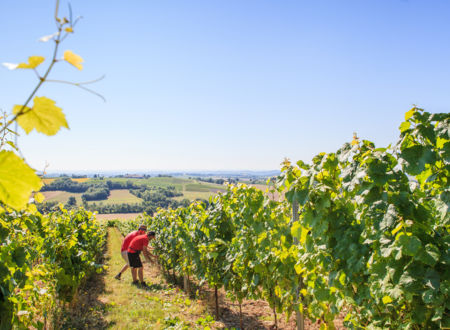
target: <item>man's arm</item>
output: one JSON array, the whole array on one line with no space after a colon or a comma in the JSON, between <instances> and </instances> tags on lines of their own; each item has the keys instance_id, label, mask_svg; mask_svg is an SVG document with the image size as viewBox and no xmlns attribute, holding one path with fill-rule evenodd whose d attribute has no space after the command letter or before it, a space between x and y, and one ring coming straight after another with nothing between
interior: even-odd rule
<instances>
[{"instance_id":1,"label":"man's arm","mask_svg":"<svg viewBox=\"0 0 450 330\"><path fill-rule=\"evenodd\" d=\"M148 247L144 247L143 251L144 257L145 257L147 261L155 262L157 257L155 255L151 254L149 250L152 249L147 246ZM151 259L154 258L153 260Z\"/></svg>"}]
</instances>

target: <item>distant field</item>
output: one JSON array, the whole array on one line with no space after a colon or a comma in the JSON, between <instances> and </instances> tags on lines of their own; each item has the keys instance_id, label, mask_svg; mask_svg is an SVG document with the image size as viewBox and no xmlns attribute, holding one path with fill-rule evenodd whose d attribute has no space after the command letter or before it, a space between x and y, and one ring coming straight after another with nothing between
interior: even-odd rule
<instances>
[{"instance_id":1,"label":"distant field","mask_svg":"<svg viewBox=\"0 0 450 330\"><path fill-rule=\"evenodd\" d=\"M73 178L70 180L81 183L83 182L86 182L90 180L89 178Z\"/></svg>"},{"instance_id":2,"label":"distant field","mask_svg":"<svg viewBox=\"0 0 450 330\"><path fill-rule=\"evenodd\" d=\"M215 195L216 193L211 191L203 192L197 192L189 191L185 191L184 193L183 191L183 196L179 196L174 198L176 200L180 201L184 199L188 199L191 201L195 201L193 200L200 199L209 200L209 197Z\"/></svg>"},{"instance_id":3,"label":"distant field","mask_svg":"<svg viewBox=\"0 0 450 330\"><path fill-rule=\"evenodd\" d=\"M185 184L185 191L196 192L207 192L211 191L212 187L208 184L196 183ZM223 188L222 186L221 188Z\"/></svg>"},{"instance_id":4,"label":"distant field","mask_svg":"<svg viewBox=\"0 0 450 330\"><path fill-rule=\"evenodd\" d=\"M140 203L143 201L142 199L137 197L129 192L129 190L121 189L119 190L110 190L110 195L107 200L95 201L91 201L87 203L90 204L95 202L97 204L101 203L104 205L118 204L125 203L131 204Z\"/></svg>"},{"instance_id":5,"label":"distant field","mask_svg":"<svg viewBox=\"0 0 450 330\"><path fill-rule=\"evenodd\" d=\"M185 196L180 196L174 199L180 200L187 198L194 201L196 198L207 199L218 191L222 191L226 190L226 186L222 185L198 181L193 179L173 177L152 177L150 178L141 179L133 178L104 178L103 180L97 179L92 179L92 182L104 182L109 180L115 182L125 182L130 181L138 185L145 185L157 187L163 187L174 186L177 192L181 192Z\"/></svg>"},{"instance_id":6,"label":"distant field","mask_svg":"<svg viewBox=\"0 0 450 330\"><path fill-rule=\"evenodd\" d=\"M92 179L92 182L103 182L107 181L118 182L125 182L130 181L138 185L143 185L159 187L163 187L174 186L177 191L183 191L184 185L194 182L193 180L186 179L182 178L168 177L153 177L149 178L142 179L134 178L105 178L101 180L99 179Z\"/></svg>"},{"instance_id":7,"label":"distant field","mask_svg":"<svg viewBox=\"0 0 450 330\"><path fill-rule=\"evenodd\" d=\"M177 192L183 193L183 196L179 196L173 199L179 200L188 199L192 201L198 199L203 199L208 200L210 196L217 194L217 192L226 190L226 186L217 184L199 181L193 179L173 177L153 177L144 179L132 178L117 178L91 179L87 178L73 179L74 181L83 182L90 180L90 182L103 182L107 181L120 182L125 182L130 181L138 185L142 185L158 187L163 187L174 186ZM119 190L111 190L111 194L107 200L97 201L90 201L89 204L93 203L107 205L125 203L132 204L141 202L143 200L131 194L128 190L121 189ZM43 193L47 201L55 201L63 203L67 202L70 196L75 196L78 205L82 205L81 197L82 193L72 193L61 191L47 191ZM43 181L48 184L55 180L54 178L47 178Z\"/></svg>"},{"instance_id":8,"label":"distant field","mask_svg":"<svg viewBox=\"0 0 450 330\"><path fill-rule=\"evenodd\" d=\"M46 191L41 193L45 196L45 201L50 202L50 201L54 201L62 203L66 203L68 200L70 196L74 196L76 199L78 205L81 205L82 203L81 197L82 193L74 193L62 191Z\"/></svg>"},{"instance_id":9,"label":"distant field","mask_svg":"<svg viewBox=\"0 0 450 330\"><path fill-rule=\"evenodd\" d=\"M110 195L107 200L95 201L91 201L87 204L98 203L96 204L102 203L106 205L125 203L133 204L134 203L139 203L143 200L133 195L127 190L111 190ZM43 193L45 197L45 201L55 201L63 203L67 202L70 196L74 196L76 198L78 206L82 204L81 197L82 193L73 193L61 191L46 191L41 193Z\"/></svg>"},{"instance_id":10,"label":"distant field","mask_svg":"<svg viewBox=\"0 0 450 330\"><path fill-rule=\"evenodd\" d=\"M134 219L139 216L143 214L141 213L118 213L114 214L97 214L96 216L97 220L103 221L106 220L116 220L114 219L123 220L127 220Z\"/></svg>"},{"instance_id":11,"label":"distant field","mask_svg":"<svg viewBox=\"0 0 450 330\"><path fill-rule=\"evenodd\" d=\"M87 178L71 178L72 181L79 182L79 183L88 181L91 179ZM57 180L54 178L46 178L42 179L42 180L44 184L49 184L55 180Z\"/></svg>"}]
</instances>

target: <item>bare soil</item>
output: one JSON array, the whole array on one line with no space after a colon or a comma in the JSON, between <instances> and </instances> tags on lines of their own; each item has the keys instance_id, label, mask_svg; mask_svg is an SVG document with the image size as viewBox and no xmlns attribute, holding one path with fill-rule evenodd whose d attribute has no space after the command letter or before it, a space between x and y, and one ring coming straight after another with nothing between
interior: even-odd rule
<instances>
[{"instance_id":1,"label":"bare soil","mask_svg":"<svg viewBox=\"0 0 450 330\"><path fill-rule=\"evenodd\" d=\"M115 220L113 219L126 220L134 219L143 213L114 213L112 214L97 214L96 217L97 219L102 220Z\"/></svg>"},{"instance_id":2,"label":"bare soil","mask_svg":"<svg viewBox=\"0 0 450 330\"><path fill-rule=\"evenodd\" d=\"M275 327L274 316L273 312L268 303L262 300L244 300L241 307L242 313L243 329L256 329L267 330L280 329L293 330L297 329L296 323L295 314L291 315L290 319L286 319L286 315L277 313L277 322L278 328ZM219 319L211 326L215 329L229 329L233 328L240 329L240 321L239 304L228 299L224 290L219 290ZM195 281L190 281L189 285L191 293L198 291L197 303L205 305L210 315L215 316L215 304L214 289L210 288L205 285L199 287ZM320 329L320 322L313 322L305 317L304 323L305 329L310 330ZM182 278L177 278L175 282L173 276L170 271L170 275L165 274L166 280L182 288L183 282ZM346 329L343 324L343 319L345 315L341 315L335 320L334 325L337 330ZM161 270L156 267L150 267L154 277Z\"/></svg>"}]
</instances>

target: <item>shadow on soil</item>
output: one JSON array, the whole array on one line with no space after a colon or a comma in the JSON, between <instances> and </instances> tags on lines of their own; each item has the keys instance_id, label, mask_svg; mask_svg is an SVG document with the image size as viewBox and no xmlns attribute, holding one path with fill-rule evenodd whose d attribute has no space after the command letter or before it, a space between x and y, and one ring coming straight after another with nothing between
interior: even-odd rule
<instances>
[{"instance_id":1,"label":"shadow on soil","mask_svg":"<svg viewBox=\"0 0 450 330\"><path fill-rule=\"evenodd\" d=\"M77 296L67 309L62 313L58 328L63 329L108 329L115 325L113 322L107 322L104 318L108 308L108 304L98 299L100 295L105 292L105 288L104 273L98 274L96 273L89 278L79 289ZM109 260L105 259L105 263Z\"/></svg>"},{"instance_id":2,"label":"shadow on soil","mask_svg":"<svg viewBox=\"0 0 450 330\"><path fill-rule=\"evenodd\" d=\"M228 299L225 298L223 292L219 292L219 321L223 322L226 328L231 328L240 329L240 315L237 305L233 303ZM192 299L200 299L208 307L208 311L211 315L215 315L215 306L214 289L211 289L206 286L199 286L197 283L190 280L188 284L189 285L190 297ZM274 329L274 326L268 326L258 318L260 315L250 315L245 313L245 307L243 304L242 323L242 329ZM167 282L182 289L183 289L183 279L172 272L172 273L160 270Z\"/></svg>"}]
</instances>

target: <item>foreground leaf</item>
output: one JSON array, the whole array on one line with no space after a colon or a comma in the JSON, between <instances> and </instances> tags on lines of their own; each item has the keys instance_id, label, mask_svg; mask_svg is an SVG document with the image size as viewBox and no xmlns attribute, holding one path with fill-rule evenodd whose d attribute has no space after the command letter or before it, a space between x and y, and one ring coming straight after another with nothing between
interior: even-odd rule
<instances>
[{"instance_id":1,"label":"foreground leaf","mask_svg":"<svg viewBox=\"0 0 450 330\"><path fill-rule=\"evenodd\" d=\"M81 63L85 61L80 56L73 53L72 51L68 50L64 52L64 60L66 61L77 68L77 69L82 70L83 68L82 64Z\"/></svg>"},{"instance_id":2,"label":"foreground leaf","mask_svg":"<svg viewBox=\"0 0 450 330\"><path fill-rule=\"evenodd\" d=\"M44 63L45 58L41 56L32 56L28 58L28 63L19 63L19 66L18 64L17 68L26 69L33 69L40 65L43 61Z\"/></svg>"},{"instance_id":3,"label":"foreground leaf","mask_svg":"<svg viewBox=\"0 0 450 330\"><path fill-rule=\"evenodd\" d=\"M25 131L28 135L34 128L37 131L47 135L54 135L63 127L69 128L64 114L61 108L55 106L55 101L45 97L34 97L34 102L33 109L27 108L27 112L17 118L18 123ZM12 113L17 114L23 106L15 105Z\"/></svg>"},{"instance_id":4,"label":"foreground leaf","mask_svg":"<svg viewBox=\"0 0 450 330\"><path fill-rule=\"evenodd\" d=\"M386 304L391 303L392 301L392 299L388 296L384 296L382 299L383 303Z\"/></svg>"},{"instance_id":5,"label":"foreground leaf","mask_svg":"<svg viewBox=\"0 0 450 330\"><path fill-rule=\"evenodd\" d=\"M24 161L24 160L11 151L0 151L0 201L15 209L21 209L25 207L32 192L40 189L42 185L40 178L36 175L34 170L29 167Z\"/></svg>"}]
</instances>

